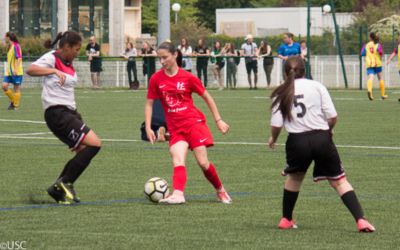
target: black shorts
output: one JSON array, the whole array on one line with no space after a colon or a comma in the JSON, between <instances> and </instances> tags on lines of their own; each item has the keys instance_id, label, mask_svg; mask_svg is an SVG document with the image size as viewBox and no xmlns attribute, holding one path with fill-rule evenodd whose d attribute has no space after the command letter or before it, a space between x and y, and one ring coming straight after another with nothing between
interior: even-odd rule
<instances>
[{"instance_id":1,"label":"black shorts","mask_svg":"<svg viewBox=\"0 0 400 250\"><path fill-rule=\"evenodd\" d=\"M81 115L77 111L69 109L65 106L55 106L47 108L44 115L46 123L48 127L53 133L53 134L69 147L72 150L76 149L81 143L89 132L90 128L86 126L82 119Z\"/></svg>"},{"instance_id":2,"label":"black shorts","mask_svg":"<svg viewBox=\"0 0 400 250\"><path fill-rule=\"evenodd\" d=\"M252 60L248 62L246 62L246 68L247 74L251 74L251 71L253 71L255 75L256 74L258 73L258 64L256 60Z\"/></svg>"},{"instance_id":3,"label":"black shorts","mask_svg":"<svg viewBox=\"0 0 400 250\"><path fill-rule=\"evenodd\" d=\"M338 180L344 177L345 173L337 150L329 131L318 130L296 134L289 134L286 144L286 156L287 166L282 173L287 174L301 172L306 172L313 160L314 161L313 180L317 181L329 179L330 180Z\"/></svg>"}]
</instances>

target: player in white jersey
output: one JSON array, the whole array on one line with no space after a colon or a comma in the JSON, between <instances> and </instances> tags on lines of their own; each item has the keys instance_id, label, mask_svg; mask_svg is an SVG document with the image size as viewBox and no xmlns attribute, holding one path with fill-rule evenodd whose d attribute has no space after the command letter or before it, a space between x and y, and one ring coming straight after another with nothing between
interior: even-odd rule
<instances>
[{"instance_id":1,"label":"player in white jersey","mask_svg":"<svg viewBox=\"0 0 400 250\"><path fill-rule=\"evenodd\" d=\"M74 88L78 79L72 61L78 56L81 46L82 39L79 34L73 31L68 31L63 33L59 33L54 41L48 40L45 44L47 48L53 48L58 42L58 49L49 52L45 54L36 61L30 65L26 73L32 76L43 76L42 104L45 111L45 120L47 125L56 137L69 146L76 154L66 165L54 184L47 189L48 194L57 202L61 204L70 204L71 201L76 202L80 201L75 192L73 184L90 163L93 157L97 154L101 147L101 141L97 136L83 121L81 116L76 110L76 106L74 92Z\"/></svg>"},{"instance_id":2,"label":"player in white jersey","mask_svg":"<svg viewBox=\"0 0 400 250\"><path fill-rule=\"evenodd\" d=\"M286 81L271 94L272 101L271 134L268 144L273 149L283 126L289 134L286 143L286 156L287 166L281 173L287 177L284 187L283 202L283 216L278 226L282 229L298 228L291 216L292 215L302 182L309 166L314 161L314 169L313 173L314 181L327 180L336 191L355 219L359 232L372 232L376 229L365 219L361 206L351 185L347 180L335 145L332 139L333 129L337 120L337 115L334 105L326 88L320 83L316 81L305 79L305 65L300 56L288 58L283 68L287 76Z\"/></svg>"}]
</instances>

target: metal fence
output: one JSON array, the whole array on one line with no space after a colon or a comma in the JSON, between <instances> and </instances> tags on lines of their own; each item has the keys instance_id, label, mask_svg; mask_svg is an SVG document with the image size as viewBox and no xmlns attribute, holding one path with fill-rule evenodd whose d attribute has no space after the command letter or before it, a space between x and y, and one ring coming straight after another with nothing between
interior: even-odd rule
<instances>
[{"instance_id":1,"label":"metal fence","mask_svg":"<svg viewBox=\"0 0 400 250\"><path fill-rule=\"evenodd\" d=\"M311 70L313 79L321 82L326 86L330 88L345 88L339 57L335 55L317 56L311 56ZM105 88L128 87L128 78L126 70L126 61L119 58L112 58L112 60L103 60L103 70L101 73L101 86ZM361 71L362 75L360 80L360 68L359 57L355 55L344 56L344 60L347 73L348 83L349 88L359 89L360 83L364 86L366 79L366 72L364 64ZM89 64L86 60L75 60L74 65L79 78L78 87L91 87L91 82ZM400 78L396 60L394 60L389 66L383 65L383 74L387 87L400 87ZM247 76L244 58L242 58L237 68L237 88L248 88ZM282 61L275 57L272 75L272 82L271 86L278 86L282 81ZM41 77L31 77L25 74L23 84L23 88L40 88L42 81ZM258 59L258 87L267 87L266 76L264 72L262 59ZM146 88L148 84L147 79L143 74L143 64L141 60L137 60L137 66L138 78L141 88ZM212 64L208 63L208 86L211 88L218 87L212 73ZM222 71L222 80L227 87L227 69L226 64ZM196 60L192 58L193 64L192 73L197 75L196 68ZM24 61L23 65L25 70L31 62ZM157 59L155 68L159 69L162 67ZM385 62L390 55L384 55L381 61ZM5 68L5 63L0 65Z\"/></svg>"}]
</instances>

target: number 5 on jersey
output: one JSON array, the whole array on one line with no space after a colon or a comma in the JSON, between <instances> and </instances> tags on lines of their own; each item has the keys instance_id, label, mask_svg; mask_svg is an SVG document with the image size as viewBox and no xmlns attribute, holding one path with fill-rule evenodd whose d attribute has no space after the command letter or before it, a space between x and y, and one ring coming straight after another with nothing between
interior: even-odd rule
<instances>
[{"instance_id":1,"label":"number 5 on jersey","mask_svg":"<svg viewBox=\"0 0 400 250\"><path fill-rule=\"evenodd\" d=\"M306 108L305 104L300 101L299 100L299 99L303 99L304 97L304 95L295 95L294 100L294 106L297 107L295 108L300 107L301 111L302 112L297 113L297 117L299 118L303 118L306 113Z\"/></svg>"}]
</instances>

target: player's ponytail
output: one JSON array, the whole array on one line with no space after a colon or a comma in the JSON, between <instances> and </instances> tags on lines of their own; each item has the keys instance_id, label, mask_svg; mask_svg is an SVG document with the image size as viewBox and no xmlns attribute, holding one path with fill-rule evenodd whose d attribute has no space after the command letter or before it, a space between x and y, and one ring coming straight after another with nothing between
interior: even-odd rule
<instances>
[{"instance_id":1,"label":"player's ponytail","mask_svg":"<svg viewBox=\"0 0 400 250\"><path fill-rule=\"evenodd\" d=\"M51 39L49 39L44 42L44 47L48 49L53 49L57 44L58 42L58 46L61 48L65 46L67 44L71 47L76 45L79 43L81 43L82 39L80 35L77 32L73 31L67 31L65 32L59 32L54 40L52 42Z\"/></svg>"},{"instance_id":2,"label":"player's ponytail","mask_svg":"<svg viewBox=\"0 0 400 250\"><path fill-rule=\"evenodd\" d=\"M374 43L375 44L379 43L379 37L376 33L372 32L371 32L369 36L370 36L370 38Z\"/></svg>"},{"instance_id":3,"label":"player's ponytail","mask_svg":"<svg viewBox=\"0 0 400 250\"><path fill-rule=\"evenodd\" d=\"M295 57L291 57L285 62L284 69L286 76L285 82L276 89L275 89L271 95L272 103L271 108L278 107L276 111L280 110L284 119L290 121L292 120L291 111L293 104L295 91L294 87L294 83L295 79L301 78L305 76L305 67L304 62L301 57L297 56L293 56Z\"/></svg>"}]
</instances>

